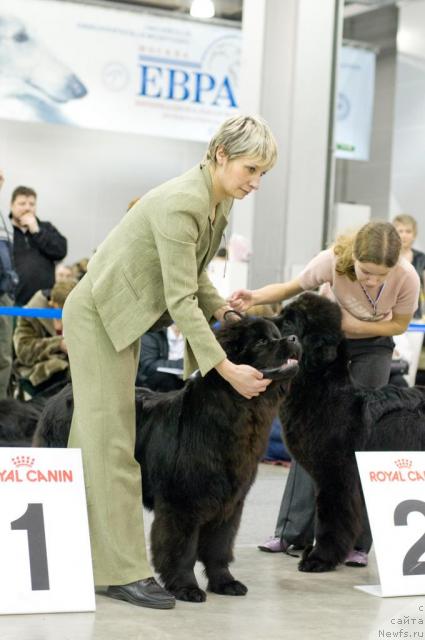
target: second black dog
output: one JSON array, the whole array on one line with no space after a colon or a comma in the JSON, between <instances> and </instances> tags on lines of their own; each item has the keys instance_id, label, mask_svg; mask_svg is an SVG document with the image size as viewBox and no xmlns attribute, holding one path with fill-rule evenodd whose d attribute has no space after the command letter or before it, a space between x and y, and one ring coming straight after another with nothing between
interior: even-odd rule
<instances>
[{"instance_id":1,"label":"second black dog","mask_svg":"<svg viewBox=\"0 0 425 640\"><path fill-rule=\"evenodd\" d=\"M344 338L341 328L341 312L338 305L314 293L305 293L286 307L277 322L283 335L295 333L300 339L302 350L299 371L291 383L290 393L286 397L280 412L287 445L295 458L314 479L317 492L317 509L316 542L314 548L307 549L299 565L301 571L318 572L329 571L345 559L360 531L361 523L362 494L354 451L416 451L425 449L425 388L403 389L390 385L377 389L365 389L351 382Z\"/></svg>"}]
</instances>

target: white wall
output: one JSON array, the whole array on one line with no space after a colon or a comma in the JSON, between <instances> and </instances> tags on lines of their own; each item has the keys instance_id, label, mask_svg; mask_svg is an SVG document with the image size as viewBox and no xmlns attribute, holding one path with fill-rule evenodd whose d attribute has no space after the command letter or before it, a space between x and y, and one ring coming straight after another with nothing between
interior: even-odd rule
<instances>
[{"instance_id":1,"label":"white wall","mask_svg":"<svg viewBox=\"0 0 425 640\"><path fill-rule=\"evenodd\" d=\"M278 141L280 156L277 166L265 177L259 194L241 207L236 206L234 230L250 234L254 253L251 266L251 284L257 285L290 277L294 265L304 264L321 249L322 231L325 204L325 185L335 5L339 0L282 0L245 0L244 49L241 77L241 111L246 112L258 111L269 121ZM0 199L1 209L7 213L11 190L19 183L34 187L39 192L39 216L57 226L69 239L69 261L88 256L124 214L128 201L164 180L179 174L200 160L204 151L204 144L140 136L87 130L55 125L0 121L0 166L4 169L7 181Z\"/></svg>"},{"instance_id":2,"label":"white wall","mask_svg":"<svg viewBox=\"0 0 425 640\"><path fill-rule=\"evenodd\" d=\"M330 94L333 61L332 54L337 0L269 0L262 2L255 0L244 0L243 34L257 56L256 63L252 60L241 77L241 106L244 111L254 107L268 120L278 142L279 158L277 165L263 179L260 191L255 195L253 210L244 204L244 211L236 209L234 230L244 229L251 233L252 255L249 282L251 286L259 286L268 282L281 281L291 276L296 265L303 265L322 248L322 235L325 207L325 182L327 165ZM249 215L249 223L243 225L238 213Z\"/></svg>"},{"instance_id":3,"label":"white wall","mask_svg":"<svg viewBox=\"0 0 425 640\"><path fill-rule=\"evenodd\" d=\"M425 251L425 83L425 0L400 5L399 28L397 42L397 65L396 98L391 185L391 214L394 215L401 212L408 213L417 219L419 228L418 240L415 246Z\"/></svg>"},{"instance_id":4,"label":"white wall","mask_svg":"<svg viewBox=\"0 0 425 640\"><path fill-rule=\"evenodd\" d=\"M0 196L0 207L4 215L9 214L10 194L16 186L21 184L34 188L38 194L38 214L41 219L51 221L68 239L68 255L65 262L73 262L83 257L90 257L93 251L122 217L130 200L160 183L181 173L201 160L206 144L137 135L88 130L58 125L16 122L0 120L0 166L4 172L6 181Z\"/></svg>"}]
</instances>

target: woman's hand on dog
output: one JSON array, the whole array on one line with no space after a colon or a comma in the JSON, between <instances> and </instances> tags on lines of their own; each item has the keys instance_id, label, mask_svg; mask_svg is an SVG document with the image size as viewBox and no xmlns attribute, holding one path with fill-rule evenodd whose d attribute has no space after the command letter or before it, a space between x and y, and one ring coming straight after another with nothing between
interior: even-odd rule
<instances>
[{"instance_id":1,"label":"woman's hand on dog","mask_svg":"<svg viewBox=\"0 0 425 640\"><path fill-rule=\"evenodd\" d=\"M241 395L247 399L251 399L259 395L266 390L271 381L270 379L265 379L260 371L248 365L236 365L229 360L225 359L215 367L218 373Z\"/></svg>"}]
</instances>

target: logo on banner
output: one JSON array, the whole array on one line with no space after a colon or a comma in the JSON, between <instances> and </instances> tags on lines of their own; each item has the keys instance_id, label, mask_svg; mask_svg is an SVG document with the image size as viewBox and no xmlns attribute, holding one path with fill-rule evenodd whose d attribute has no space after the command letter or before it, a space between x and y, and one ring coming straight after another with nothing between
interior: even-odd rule
<instances>
[{"instance_id":1,"label":"logo on banner","mask_svg":"<svg viewBox=\"0 0 425 640\"><path fill-rule=\"evenodd\" d=\"M413 466L412 460L405 458L401 458L394 461L394 466L397 468L390 470L373 470L369 471L369 480L372 482L410 482L425 481L425 470L416 470L412 468Z\"/></svg>"},{"instance_id":2,"label":"logo on banner","mask_svg":"<svg viewBox=\"0 0 425 640\"><path fill-rule=\"evenodd\" d=\"M196 104L215 107L237 108L236 89L239 62L240 44L234 37L223 37L209 45L202 55L199 62L163 56L153 56L143 53L139 54L140 77L139 96L146 98Z\"/></svg>"},{"instance_id":3,"label":"logo on banner","mask_svg":"<svg viewBox=\"0 0 425 640\"><path fill-rule=\"evenodd\" d=\"M48 483L71 483L74 481L72 469L56 469L50 468L41 470L34 468L35 458L27 455L17 455L11 458L11 464L10 468L0 469L0 483L15 482Z\"/></svg>"},{"instance_id":4,"label":"logo on banner","mask_svg":"<svg viewBox=\"0 0 425 640\"><path fill-rule=\"evenodd\" d=\"M338 92L337 101L336 116L337 120L342 120L346 119L349 115L351 109L351 105L349 99L346 94L342 93L343 92Z\"/></svg>"}]
</instances>

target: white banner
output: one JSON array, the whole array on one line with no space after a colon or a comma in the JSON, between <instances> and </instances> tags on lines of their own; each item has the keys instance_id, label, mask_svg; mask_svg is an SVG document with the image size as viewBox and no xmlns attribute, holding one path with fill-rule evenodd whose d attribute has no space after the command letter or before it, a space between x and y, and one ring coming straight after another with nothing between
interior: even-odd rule
<instances>
[{"instance_id":1,"label":"white banner","mask_svg":"<svg viewBox=\"0 0 425 640\"><path fill-rule=\"evenodd\" d=\"M371 134L373 111L375 76L375 53L367 50L345 46L341 48L338 75L338 83L336 117L335 127L336 157L360 160L368 160Z\"/></svg>"},{"instance_id":2,"label":"white banner","mask_svg":"<svg viewBox=\"0 0 425 640\"><path fill-rule=\"evenodd\" d=\"M197 140L207 140L223 120L237 112L238 79L240 62L241 32L237 29L134 12L49 0L2 0L0 10L0 118L52 122L90 128L123 131Z\"/></svg>"}]
</instances>

